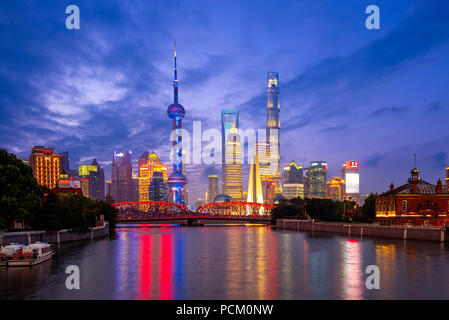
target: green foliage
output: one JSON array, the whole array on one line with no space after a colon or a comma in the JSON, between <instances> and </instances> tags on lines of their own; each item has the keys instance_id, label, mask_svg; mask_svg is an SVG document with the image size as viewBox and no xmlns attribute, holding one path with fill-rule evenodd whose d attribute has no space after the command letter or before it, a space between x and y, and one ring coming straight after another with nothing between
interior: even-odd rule
<instances>
[{"instance_id":1,"label":"green foliage","mask_svg":"<svg viewBox=\"0 0 449 320\"><path fill-rule=\"evenodd\" d=\"M69 193L63 194L57 194L46 188L39 186L33 176L31 167L25 164L14 155L8 153L4 150L0 148L0 229L8 229L14 220L23 221L28 221L32 229L37 230L52 230L56 231L62 229L85 230L96 225L96 221L100 220L100 215L104 215L104 219L109 222L110 227L114 229L117 210L111 206L109 202L103 201L95 201L78 194Z\"/></svg>"},{"instance_id":2,"label":"green foliage","mask_svg":"<svg viewBox=\"0 0 449 320\"><path fill-rule=\"evenodd\" d=\"M287 200L286 199L280 200L279 205L273 209L272 214L274 219L281 218L290 218L305 219L309 218L323 221L342 222L347 222L359 220L360 212L359 208L355 202L346 200L342 202L329 199L307 198L305 199L295 198Z\"/></svg>"},{"instance_id":3,"label":"green foliage","mask_svg":"<svg viewBox=\"0 0 449 320\"><path fill-rule=\"evenodd\" d=\"M42 189L37 183L32 174L32 169L24 163L13 154L9 154L6 150L0 149L0 229L9 227L14 220L22 221L32 220L38 211L42 210Z\"/></svg>"},{"instance_id":4,"label":"green foliage","mask_svg":"<svg viewBox=\"0 0 449 320\"><path fill-rule=\"evenodd\" d=\"M374 194L372 193L366 198L364 206L362 208L362 220L368 222L373 222L376 216L375 205L377 194L378 193Z\"/></svg>"}]
</instances>

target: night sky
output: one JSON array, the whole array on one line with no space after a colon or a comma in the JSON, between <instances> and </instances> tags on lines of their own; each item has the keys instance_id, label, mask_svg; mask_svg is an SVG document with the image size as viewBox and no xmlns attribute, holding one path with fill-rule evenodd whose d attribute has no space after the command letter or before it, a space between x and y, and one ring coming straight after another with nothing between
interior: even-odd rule
<instances>
[{"instance_id":1,"label":"night sky","mask_svg":"<svg viewBox=\"0 0 449 320\"><path fill-rule=\"evenodd\" d=\"M328 178L339 174L342 163L347 160L360 161L361 193L386 191L391 181L398 185L405 183L413 164L413 155L417 153L417 163L424 180L433 183L444 178L444 171L449 162L449 1L350 0L342 1L231 0L79 1L14 1L0 2L0 147L27 159L34 145L53 146L57 152L69 151L71 168L90 162L96 157L109 179L113 149L127 149L132 151L134 170L137 174L137 158L146 150L155 151L168 166L171 124L166 114L167 106L172 102L173 42L177 39L180 101L186 109L185 127L191 131L193 120L201 120L203 129L220 127L220 110L234 108L240 110L240 128L264 128L266 119L266 76L269 71L279 72L280 80L282 164L291 161L306 164L313 160L326 160L329 165ZM191 165L186 168L191 202L205 195L207 174L222 173L217 166ZM365 9L370 3L380 7L381 30L365 29ZM80 6L81 30L67 30L65 7L71 4ZM243 181L246 189L248 177L244 175Z\"/></svg>"}]
</instances>

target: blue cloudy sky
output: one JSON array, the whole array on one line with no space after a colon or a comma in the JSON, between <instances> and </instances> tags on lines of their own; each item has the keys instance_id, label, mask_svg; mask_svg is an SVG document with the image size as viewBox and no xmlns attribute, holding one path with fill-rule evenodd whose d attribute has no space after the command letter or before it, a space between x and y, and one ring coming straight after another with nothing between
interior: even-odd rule
<instances>
[{"instance_id":1,"label":"blue cloudy sky","mask_svg":"<svg viewBox=\"0 0 449 320\"><path fill-rule=\"evenodd\" d=\"M231 108L240 110L240 128L263 128L266 118L266 72L279 71L281 91L282 162L293 160L305 164L313 160L326 160L329 164L329 176L338 175L342 163L347 160L361 161L361 193L384 191L392 181L397 185L405 182L416 152L424 179L434 183L444 175L444 167L449 164L449 2L445 0L369 0L323 1L279 0L228 0L80 1L15 1L0 2L0 146L24 158L28 157L33 145L53 146L58 152L69 151L72 169L95 158L104 166L109 177L113 149L131 149L135 161L145 150L156 151L164 162L168 163L170 123L165 111L172 98L173 39L177 38L180 85L180 101L186 108L185 127L190 131L193 120L201 120L203 128L220 128L220 109ZM191 201L203 195L208 174L220 172L217 167L189 165L187 171ZM370 3L380 6L381 30L365 29L365 9ZM79 5L81 13L81 30L67 30L65 8L71 4Z\"/></svg>"}]
</instances>

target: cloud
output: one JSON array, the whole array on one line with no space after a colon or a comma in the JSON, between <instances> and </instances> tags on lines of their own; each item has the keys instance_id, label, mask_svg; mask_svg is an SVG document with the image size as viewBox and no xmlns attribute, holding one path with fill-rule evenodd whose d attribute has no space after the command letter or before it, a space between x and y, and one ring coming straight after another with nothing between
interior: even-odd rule
<instances>
[{"instance_id":1,"label":"cloud","mask_svg":"<svg viewBox=\"0 0 449 320\"><path fill-rule=\"evenodd\" d=\"M380 117L386 115L392 114L397 115L406 113L408 109L407 107L399 107L394 106L390 107L383 107L378 109L371 113L371 116L374 117Z\"/></svg>"}]
</instances>

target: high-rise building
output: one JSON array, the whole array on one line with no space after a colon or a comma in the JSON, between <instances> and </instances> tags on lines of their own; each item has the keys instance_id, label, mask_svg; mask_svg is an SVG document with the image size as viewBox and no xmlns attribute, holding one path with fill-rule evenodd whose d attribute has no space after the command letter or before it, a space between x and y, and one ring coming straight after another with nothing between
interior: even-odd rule
<instances>
[{"instance_id":1,"label":"high-rise building","mask_svg":"<svg viewBox=\"0 0 449 320\"><path fill-rule=\"evenodd\" d=\"M113 155L113 159L111 173L112 184L111 185L111 195L114 202L121 202L132 201L134 198L134 187L132 173L131 152L126 150L122 152L114 151Z\"/></svg>"},{"instance_id":2,"label":"high-rise building","mask_svg":"<svg viewBox=\"0 0 449 320\"><path fill-rule=\"evenodd\" d=\"M209 175L208 178L208 184L207 199L207 203L213 203L213 199L219 194L218 181L218 175Z\"/></svg>"},{"instance_id":3,"label":"high-rise building","mask_svg":"<svg viewBox=\"0 0 449 320\"><path fill-rule=\"evenodd\" d=\"M270 148L270 162L272 169L273 180L275 184L275 194L282 194L281 166L280 151L281 153L280 144L280 113L279 90L279 74L276 72L268 72L267 79L267 113L266 136L267 142L269 142Z\"/></svg>"},{"instance_id":4,"label":"high-rise building","mask_svg":"<svg viewBox=\"0 0 449 320\"><path fill-rule=\"evenodd\" d=\"M250 167L248 187L247 202L260 203L264 203L260 173L258 153L257 150L252 158Z\"/></svg>"},{"instance_id":5,"label":"high-rise building","mask_svg":"<svg viewBox=\"0 0 449 320\"><path fill-rule=\"evenodd\" d=\"M310 167L306 167L308 168L303 168L303 176L304 192L304 196L305 198L309 198L310 196Z\"/></svg>"},{"instance_id":6,"label":"high-rise building","mask_svg":"<svg viewBox=\"0 0 449 320\"><path fill-rule=\"evenodd\" d=\"M266 176L261 176L262 191L264 202L264 203L269 204L273 204L273 201L276 195L275 194L275 184L272 179L272 176L264 175Z\"/></svg>"},{"instance_id":7,"label":"high-rise building","mask_svg":"<svg viewBox=\"0 0 449 320\"><path fill-rule=\"evenodd\" d=\"M234 200L238 201L242 200L242 168L241 149L240 136L236 127L233 127L227 136L226 149L225 170L223 178L224 180L224 187L223 194L227 194Z\"/></svg>"},{"instance_id":8,"label":"high-rise building","mask_svg":"<svg viewBox=\"0 0 449 320\"><path fill-rule=\"evenodd\" d=\"M235 127L238 131L239 125L239 114L238 110L231 109L221 110L222 139L222 193L224 193L225 187L225 175L226 153L226 145L227 139L231 129Z\"/></svg>"},{"instance_id":9,"label":"high-rise building","mask_svg":"<svg viewBox=\"0 0 449 320\"><path fill-rule=\"evenodd\" d=\"M345 182L345 187L343 191L343 199L358 201L359 193L359 161L347 161L343 164L342 171L342 177Z\"/></svg>"},{"instance_id":10,"label":"high-rise building","mask_svg":"<svg viewBox=\"0 0 449 320\"><path fill-rule=\"evenodd\" d=\"M303 184L303 173L304 169L302 165L294 163L296 161L292 161L288 164L284 165L284 184L294 184L298 183Z\"/></svg>"},{"instance_id":11,"label":"high-rise building","mask_svg":"<svg viewBox=\"0 0 449 320\"><path fill-rule=\"evenodd\" d=\"M323 161L314 161L310 163L309 196L310 197L321 198L325 198L327 195L327 163Z\"/></svg>"},{"instance_id":12,"label":"high-rise building","mask_svg":"<svg viewBox=\"0 0 449 320\"><path fill-rule=\"evenodd\" d=\"M112 179L110 179L106 181L106 197L112 197L111 190L112 190L111 185L112 187Z\"/></svg>"},{"instance_id":13,"label":"high-rise building","mask_svg":"<svg viewBox=\"0 0 449 320\"><path fill-rule=\"evenodd\" d=\"M138 162L138 175L140 178L140 169L142 165L147 165L148 163L149 151L146 151L139 157Z\"/></svg>"},{"instance_id":14,"label":"high-rise building","mask_svg":"<svg viewBox=\"0 0 449 320\"><path fill-rule=\"evenodd\" d=\"M60 154L55 153L53 148L48 148L41 146L34 146L32 150L31 154L29 158L29 164L32 168L34 177L40 185L45 186L50 189L56 188L60 175Z\"/></svg>"},{"instance_id":15,"label":"high-rise building","mask_svg":"<svg viewBox=\"0 0 449 320\"><path fill-rule=\"evenodd\" d=\"M180 204L185 204L184 200L183 191L186 184L187 180L183 173L183 164L182 157L183 159L182 144L182 120L185 115L185 109L178 101L178 88L179 84L177 76L177 63L176 44L175 42L174 59L174 79L173 83L174 93L174 102L168 107L167 112L168 117L172 120L172 129L175 135L175 138L173 142L173 149L174 153L172 155L173 167L173 171L168 179L169 191L169 201Z\"/></svg>"},{"instance_id":16,"label":"high-rise building","mask_svg":"<svg viewBox=\"0 0 449 320\"><path fill-rule=\"evenodd\" d=\"M61 164L60 169L62 173L63 171L68 175L70 175L69 159L69 155L68 152L65 152L61 153Z\"/></svg>"},{"instance_id":17,"label":"high-rise building","mask_svg":"<svg viewBox=\"0 0 449 320\"><path fill-rule=\"evenodd\" d=\"M140 201L149 201L149 188L154 172L159 171L161 172L163 176L164 182L167 182L167 173L168 169L165 165L160 163L160 160L156 153L152 152L151 154L148 154L146 162L145 163L141 157L139 166L138 199Z\"/></svg>"},{"instance_id":18,"label":"high-rise building","mask_svg":"<svg viewBox=\"0 0 449 320\"><path fill-rule=\"evenodd\" d=\"M94 157L92 164L93 165L97 167L97 171L91 174L89 181L90 197L90 198L94 199L103 200L105 199L105 179L104 170L98 163Z\"/></svg>"},{"instance_id":19,"label":"high-rise building","mask_svg":"<svg viewBox=\"0 0 449 320\"><path fill-rule=\"evenodd\" d=\"M164 181L164 176L162 171L157 170L153 173L150 186L149 187L149 200L152 201L160 201L164 202L168 201L168 185L166 181L165 179Z\"/></svg>"},{"instance_id":20,"label":"high-rise building","mask_svg":"<svg viewBox=\"0 0 449 320\"><path fill-rule=\"evenodd\" d=\"M304 185L299 183L292 183L290 184L284 184L283 195L286 199L289 199L298 198L304 199Z\"/></svg>"},{"instance_id":21,"label":"high-rise building","mask_svg":"<svg viewBox=\"0 0 449 320\"><path fill-rule=\"evenodd\" d=\"M94 199L102 200L105 199L105 184L104 171L99 165L95 158L94 159L91 165L78 165L78 175L81 179L81 184L84 197L85 196Z\"/></svg>"},{"instance_id":22,"label":"high-rise building","mask_svg":"<svg viewBox=\"0 0 449 320\"><path fill-rule=\"evenodd\" d=\"M340 201L344 200L344 195L345 181L340 177L333 177L332 179L327 182L327 194L329 198L335 201Z\"/></svg>"}]
</instances>

